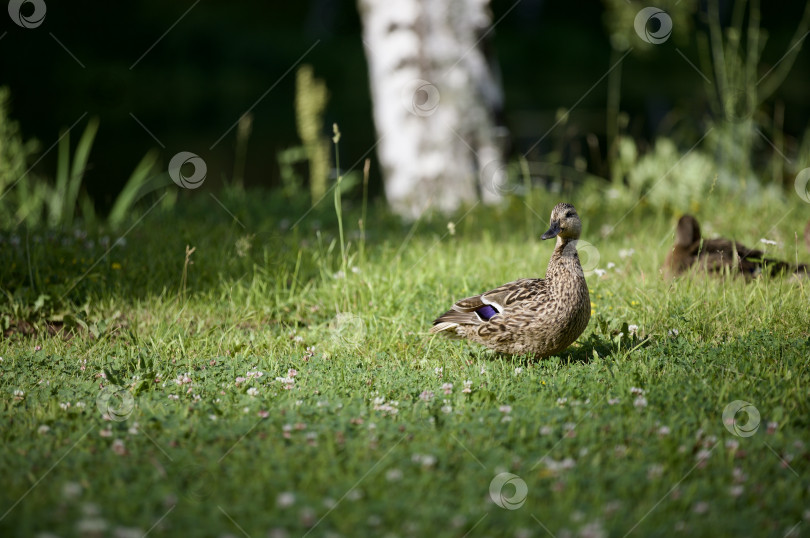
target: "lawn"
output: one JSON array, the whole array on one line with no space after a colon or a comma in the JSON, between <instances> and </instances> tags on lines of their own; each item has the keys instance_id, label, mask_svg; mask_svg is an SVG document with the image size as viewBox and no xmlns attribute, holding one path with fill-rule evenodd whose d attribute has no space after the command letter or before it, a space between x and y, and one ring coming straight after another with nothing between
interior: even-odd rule
<instances>
[{"instance_id":1,"label":"lawn","mask_svg":"<svg viewBox=\"0 0 810 538\"><path fill-rule=\"evenodd\" d=\"M5 336L0 343L0 384L2 419L0 534L7 536L557 536L796 536L810 534L810 285L791 278L710 279L696 274L668 281L658 271L672 241L675 218L641 206L618 209L541 190L499 209L475 206L449 220L430 216L405 225L373 205L362 233L359 207L343 204L343 239L328 201L313 211L268 194L228 190L215 199L200 190L183 197L169 210L156 205L116 233L103 230L18 230L0 232L0 276L5 295L0 314ZM431 321L458 299L520 277L543 275L554 244L539 240L555 202L573 201L583 219L583 258L594 309L590 325L575 345L561 355L541 361L496 355L476 345L428 335ZM783 259L810 261L801 239L809 205L787 195L783 202L748 211L719 198L696 210L707 236L728 235Z\"/></svg>"}]
</instances>

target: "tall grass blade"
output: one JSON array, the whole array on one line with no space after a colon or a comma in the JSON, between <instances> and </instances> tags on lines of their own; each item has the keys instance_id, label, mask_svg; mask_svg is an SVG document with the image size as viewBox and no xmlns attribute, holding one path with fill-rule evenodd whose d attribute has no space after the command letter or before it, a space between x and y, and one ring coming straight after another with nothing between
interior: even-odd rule
<instances>
[{"instance_id":1,"label":"tall grass blade","mask_svg":"<svg viewBox=\"0 0 810 538\"><path fill-rule=\"evenodd\" d=\"M90 154L99 125L99 119L95 117L90 119L80 139L75 152L71 169L69 181L67 182L63 200L63 209L61 217L61 223L65 225L72 225L80 189L87 166Z\"/></svg>"},{"instance_id":2,"label":"tall grass blade","mask_svg":"<svg viewBox=\"0 0 810 538\"><path fill-rule=\"evenodd\" d=\"M64 132L58 143L57 168L55 182L55 189L49 193L47 202L48 212L48 221L51 226L56 226L62 223L63 205L63 201L66 194L69 179L70 157L70 140L69 132Z\"/></svg>"},{"instance_id":3,"label":"tall grass blade","mask_svg":"<svg viewBox=\"0 0 810 538\"><path fill-rule=\"evenodd\" d=\"M120 226L131 211L135 203L145 194L144 187L148 181L158 159L158 151L152 150L145 154L132 173L126 183L123 189L118 196L108 216L108 224L113 227Z\"/></svg>"}]
</instances>

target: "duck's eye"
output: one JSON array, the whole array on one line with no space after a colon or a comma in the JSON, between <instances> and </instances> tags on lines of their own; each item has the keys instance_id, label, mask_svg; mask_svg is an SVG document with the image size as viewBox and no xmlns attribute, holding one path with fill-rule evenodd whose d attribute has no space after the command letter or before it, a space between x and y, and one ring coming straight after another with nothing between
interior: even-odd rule
<instances>
[{"instance_id":1,"label":"duck's eye","mask_svg":"<svg viewBox=\"0 0 810 538\"><path fill-rule=\"evenodd\" d=\"M566 216L564 217L569 218L573 217L573 212L569 211L564 215Z\"/></svg>"}]
</instances>

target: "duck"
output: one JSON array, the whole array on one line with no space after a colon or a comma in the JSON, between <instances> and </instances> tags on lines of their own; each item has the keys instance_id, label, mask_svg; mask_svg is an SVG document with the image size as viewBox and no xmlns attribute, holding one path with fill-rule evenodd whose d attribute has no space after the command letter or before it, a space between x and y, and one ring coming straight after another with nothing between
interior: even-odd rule
<instances>
[{"instance_id":1,"label":"duck","mask_svg":"<svg viewBox=\"0 0 810 538\"><path fill-rule=\"evenodd\" d=\"M783 273L793 273L799 275L807 274L810 270L806 264L795 265L784 261L766 257L763 251L750 248L733 240L724 238L703 239L699 223L693 215L685 214L679 220L677 224L674 244L667 256L662 269L666 276L677 276L695 267L710 273L722 273L729 271L733 274L749 279L755 278L764 272L773 276Z\"/></svg>"},{"instance_id":2,"label":"duck","mask_svg":"<svg viewBox=\"0 0 810 538\"><path fill-rule=\"evenodd\" d=\"M548 230L541 236L541 240L556 238L556 244L545 274L545 278L522 278L477 295L462 299L454 304L452 308L434 320L430 332L468 340L485 346L497 352L512 355L531 355L537 358L544 358L560 353L571 345L586 329L591 315L591 306L588 287L576 248L581 233L582 223L574 205L560 202L552 209Z\"/></svg>"}]
</instances>

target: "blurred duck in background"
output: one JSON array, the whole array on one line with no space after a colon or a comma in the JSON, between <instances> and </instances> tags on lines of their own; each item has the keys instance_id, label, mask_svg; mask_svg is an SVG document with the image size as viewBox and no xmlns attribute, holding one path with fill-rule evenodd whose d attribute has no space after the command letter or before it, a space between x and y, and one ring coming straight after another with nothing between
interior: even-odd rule
<instances>
[{"instance_id":1,"label":"blurred duck in background","mask_svg":"<svg viewBox=\"0 0 810 538\"><path fill-rule=\"evenodd\" d=\"M747 279L755 278L764 273L773 276L781 274L795 274L801 276L808 276L810 269L807 264L795 264L767 257L763 251L749 248L733 240L724 238L702 239L699 223L695 217L687 214L680 218L677 225L674 244L667 256L662 269L667 276L677 276L694 268L712 273L740 275ZM810 250L810 222L805 231L805 240Z\"/></svg>"}]
</instances>

